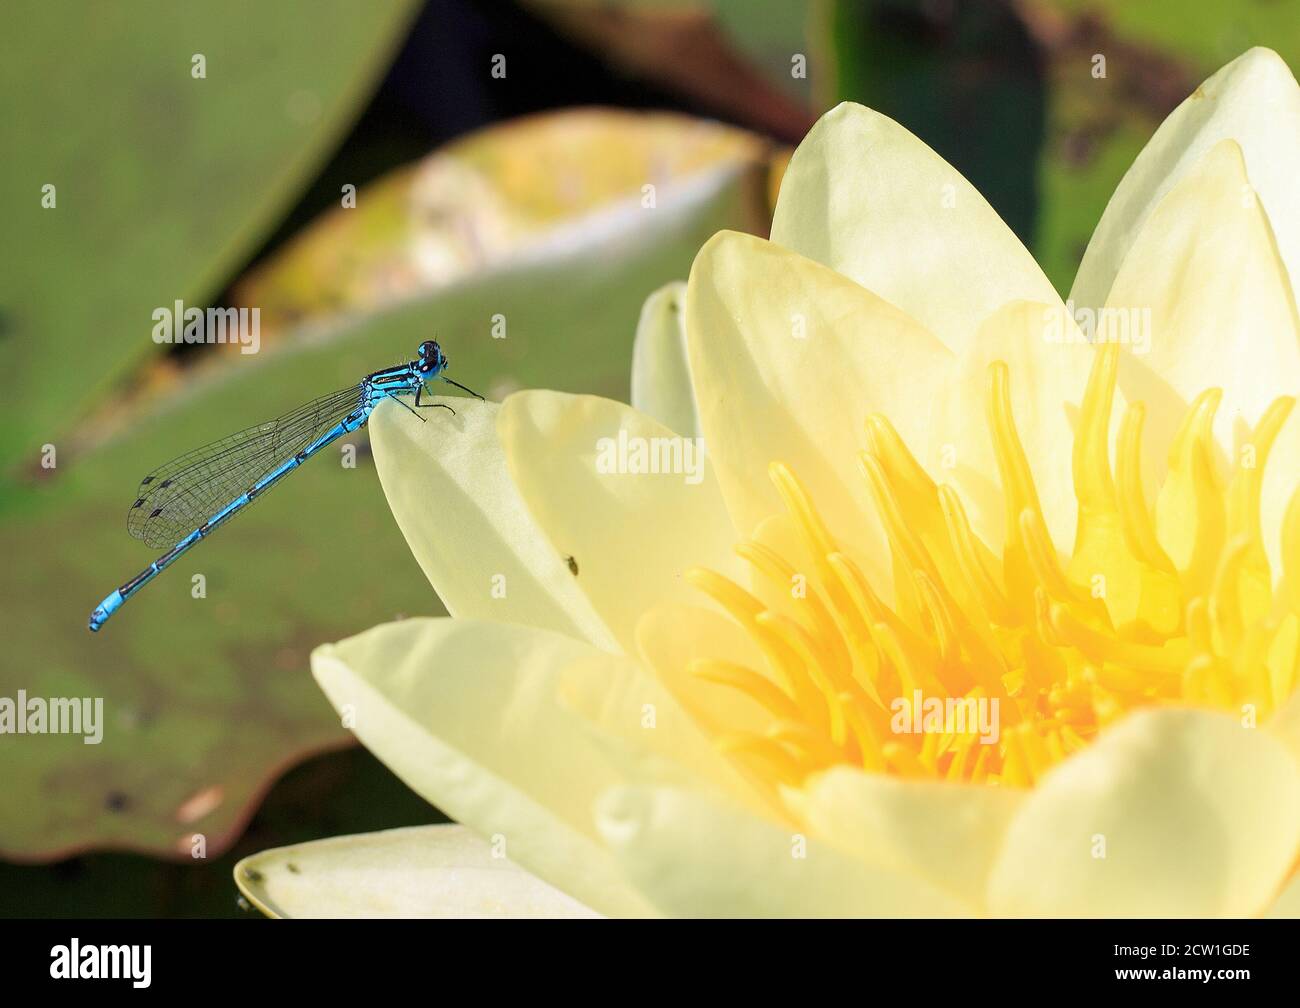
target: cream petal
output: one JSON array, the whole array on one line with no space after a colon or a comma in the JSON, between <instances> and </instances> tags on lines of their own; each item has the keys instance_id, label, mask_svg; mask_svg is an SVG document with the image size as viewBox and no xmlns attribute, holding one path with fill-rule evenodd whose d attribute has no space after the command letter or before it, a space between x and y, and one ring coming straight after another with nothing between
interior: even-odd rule
<instances>
[{"instance_id":1,"label":"cream petal","mask_svg":"<svg viewBox=\"0 0 1300 1008\"><path fill-rule=\"evenodd\" d=\"M565 672L559 684L560 701L583 718L581 727L627 781L659 782L674 781L728 796L747 807L766 814L775 808L769 797L758 792L708 738L703 727L662 681L642 675L613 678L592 676L580 668L577 673Z\"/></svg>"},{"instance_id":2,"label":"cream petal","mask_svg":"<svg viewBox=\"0 0 1300 1008\"><path fill-rule=\"evenodd\" d=\"M631 377L631 404L640 411L656 419L671 430L686 436L699 436L699 425L686 350L684 318L685 282L673 282L652 293L643 305L635 336Z\"/></svg>"},{"instance_id":3,"label":"cream petal","mask_svg":"<svg viewBox=\"0 0 1300 1008\"><path fill-rule=\"evenodd\" d=\"M692 593L681 575L695 564L738 574L739 563L732 553L733 532L713 471L696 440L677 436L652 418L614 400L544 391L530 391L514 394L503 404L497 426L516 488L558 556L572 556L578 572L571 576L627 652L632 650L636 620L653 604ZM680 471L636 472L636 451L657 446L680 452Z\"/></svg>"},{"instance_id":4,"label":"cream petal","mask_svg":"<svg viewBox=\"0 0 1300 1008\"><path fill-rule=\"evenodd\" d=\"M787 512L768 516L754 528L750 541L773 552L806 578L806 583L817 584L815 559L795 520ZM807 616L806 604L799 601L794 597L791 584L783 581L775 582L750 566L749 589L770 611L801 620Z\"/></svg>"},{"instance_id":5,"label":"cream petal","mask_svg":"<svg viewBox=\"0 0 1300 1008\"><path fill-rule=\"evenodd\" d=\"M1300 919L1300 872L1296 872L1289 880L1265 915L1269 919Z\"/></svg>"},{"instance_id":6,"label":"cream petal","mask_svg":"<svg viewBox=\"0 0 1300 1008\"><path fill-rule=\"evenodd\" d=\"M829 770L810 781L793 802L815 836L873 866L920 878L960 900L973 915L983 913L989 873L1000 851L1003 837L1023 799L1024 791L923 780L905 780L843 767Z\"/></svg>"},{"instance_id":7,"label":"cream petal","mask_svg":"<svg viewBox=\"0 0 1300 1008\"><path fill-rule=\"evenodd\" d=\"M1254 47L1218 71L1171 113L1144 148L1117 187L1085 252L1071 295L1078 304L1096 308L1106 303L1113 282L1148 217L1164 198L1222 139L1234 139L1243 150L1248 176L1273 226L1282 258L1288 267L1292 288L1300 287L1300 190L1294 182L1300 169L1300 89L1285 62L1272 50Z\"/></svg>"},{"instance_id":8,"label":"cream petal","mask_svg":"<svg viewBox=\"0 0 1300 1008\"><path fill-rule=\"evenodd\" d=\"M1300 407L1292 407L1291 412L1274 442L1264 469L1264 482L1260 487L1260 530L1275 582L1283 569L1283 527L1291 500L1300 489ZM1300 383L1285 394L1300 399Z\"/></svg>"},{"instance_id":9,"label":"cream petal","mask_svg":"<svg viewBox=\"0 0 1300 1008\"><path fill-rule=\"evenodd\" d=\"M555 633L520 626L464 620L415 619L382 626L312 653L313 675L359 740L416 791L451 817L487 837L503 837L506 855L515 863L600 913L644 915L650 910L629 888L595 828L592 811L598 794L628 781L627 761L615 762L607 756L608 742L595 743L585 717L563 700L564 683L580 676L617 686L640 675L636 663ZM665 709L661 719L689 731L687 718L670 714L671 700L646 681L645 690ZM694 780L696 775L684 767L672 781Z\"/></svg>"},{"instance_id":10,"label":"cream petal","mask_svg":"<svg viewBox=\"0 0 1300 1008\"><path fill-rule=\"evenodd\" d=\"M1300 324L1290 286L1270 228L1246 176L1240 148L1230 139L1215 145L1182 179L1146 219L1113 285L1107 309L1135 319L1151 340L1149 354L1125 354L1118 381L1128 398L1147 402L1146 442L1148 453L1164 453L1184 415L1185 405L1208 386L1225 390L1215 425L1216 439L1230 461L1236 459L1265 410L1278 395L1300 395ZM1280 434L1266 468L1262 499L1264 545L1276 572L1280 559L1281 517L1294 489L1300 457L1300 416L1292 415Z\"/></svg>"},{"instance_id":11,"label":"cream petal","mask_svg":"<svg viewBox=\"0 0 1300 1008\"><path fill-rule=\"evenodd\" d=\"M1219 443L1228 454L1278 394L1300 391L1300 331L1290 287L1267 221L1246 178L1240 147L1229 139L1214 146L1147 217L1114 281L1106 307L1111 320L1097 322L1099 338L1102 325L1124 325L1146 334L1124 358L1119 381L1129 398L1146 402L1148 409L1147 435L1156 445L1167 446L1181 421L1185 405L1210 386L1223 388L1225 397L1214 427Z\"/></svg>"},{"instance_id":12,"label":"cream petal","mask_svg":"<svg viewBox=\"0 0 1300 1008\"><path fill-rule=\"evenodd\" d=\"M1300 766L1300 688L1296 688L1266 724L1266 729L1277 738L1289 749Z\"/></svg>"},{"instance_id":13,"label":"cream petal","mask_svg":"<svg viewBox=\"0 0 1300 1008\"><path fill-rule=\"evenodd\" d=\"M644 662L664 686L712 738L739 731L761 734L770 726L772 714L747 694L730 687L694 676L689 669L698 660L718 660L736 663L756 672L764 673L766 664L761 653L742 628L729 618L713 610L679 603L656 607L644 614L637 627L638 650Z\"/></svg>"},{"instance_id":14,"label":"cream petal","mask_svg":"<svg viewBox=\"0 0 1300 1008\"><path fill-rule=\"evenodd\" d=\"M239 861L234 876L243 895L265 915L281 918L566 918L598 916L594 912L494 853L492 846L463 825L443 824L337 837L263 851Z\"/></svg>"},{"instance_id":15,"label":"cream petal","mask_svg":"<svg viewBox=\"0 0 1300 1008\"><path fill-rule=\"evenodd\" d=\"M937 917L965 915L962 905L918 878L865 864L833 847L694 792L681 789L618 788L604 796L597 807L601 831L626 872L649 901L666 915L688 917Z\"/></svg>"},{"instance_id":16,"label":"cream petal","mask_svg":"<svg viewBox=\"0 0 1300 1008\"><path fill-rule=\"evenodd\" d=\"M1242 726L1228 715L1201 710L1161 709L1137 712L1105 731L1096 742L1054 769L1025 800L1010 827L990 879L989 906L995 914L1016 916L1153 917L1250 916L1265 911L1300 849L1300 774L1289 752L1266 732Z\"/></svg>"},{"instance_id":17,"label":"cream petal","mask_svg":"<svg viewBox=\"0 0 1300 1008\"><path fill-rule=\"evenodd\" d=\"M898 123L861 105L843 103L824 115L797 149L782 182L771 234L773 241L839 272L911 315L955 352L974 342L977 322L1009 300L1051 301L1058 296L1029 252L978 192L954 168Z\"/></svg>"},{"instance_id":18,"label":"cream petal","mask_svg":"<svg viewBox=\"0 0 1300 1008\"><path fill-rule=\"evenodd\" d=\"M1300 408L1294 407L1280 429L1266 460L1260 498L1260 527L1265 548L1275 583L1283 570L1283 530L1286 513L1294 495L1300 491ZM1300 399L1300 387L1296 387L1288 394ZM1293 568L1300 558L1292 558Z\"/></svg>"},{"instance_id":19,"label":"cream petal","mask_svg":"<svg viewBox=\"0 0 1300 1008\"><path fill-rule=\"evenodd\" d=\"M441 410L425 410L427 423L421 423L394 403L381 403L371 418L369 428L377 468L389 506L413 554L451 615L464 618L490 619L555 630L612 651L619 650L617 642L576 583L563 557L550 546L520 497L507 468L496 428L499 406L457 398L455 417Z\"/></svg>"},{"instance_id":20,"label":"cream petal","mask_svg":"<svg viewBox=\"0 0 1300 1008\"><path fill-rule=\"evenodd\" d=\"M721 231L704 246L693 264L687 295L688 347L702 427L737 532L747 538L763 519L784 509L767 471L770 461L786 462L806 487L833 535L885 571L888 567L883 534L865 481L857 469L857 453L867 446L865 418L873 412L885 413L908 443L922 443L929 429L932 400L952 359L951 353L912 318L828 268L753 236Z\"/></svg>"},{"instance_id":21,"label":"cream petal","mask_svg":"<svg viewBox=\"0 0 1300 1008\"><path fill-rule=\"evenodd\" d=\"M1069 550L1074 538L1078 511L1072 467L1074 429L1095 354L1057 298L1049 303L1015 302L1004 306L981 323L979 337L960 357L941 393L935 397L934 424L927 449L919 459L937 482L950 484L958 491L973 529L997 553L1005 542L1007 516L987 418L989 365L998 360L1008 364L1013 414L1049 530L1059 549ZM1117 393L1111 421L1118 428L1124 409L1123 397Z\"/></svg>"}]
</instances>

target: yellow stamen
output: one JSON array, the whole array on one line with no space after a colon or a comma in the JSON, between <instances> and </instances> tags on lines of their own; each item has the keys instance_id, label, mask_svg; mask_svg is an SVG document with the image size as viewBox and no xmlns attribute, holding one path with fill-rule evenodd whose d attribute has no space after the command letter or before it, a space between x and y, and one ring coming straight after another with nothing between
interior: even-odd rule
<instances>
[{"instance_id":1,"label":"yellow stamen","mask_svg":"<svg viewBox=\"0 0 1300 1008\"><path fill-rule=\"evenodd\" d=\"M1072 553L1064 558L1053 541L1013 415L1009 367L997 361L989 369L985 408L1006 505L1006 542L1000 559L975 533L955 489L934 484L885 417L871 416L866 423L867 448L857 460L891 551L890 564L865 564L839 543L790 465L775 460L768 472L812 562L806 571L765 542L743 542L736 547L766 594L788 592L791 602L767 605L747 589L709 570L690 570L686 580L712 598L754 639L770 667L765 671L715 659L693 661L688 669L702 689L729 689L750 696L771 718L766 730L723 733L717 744L772 785L798 784L810 774L842 762L874 773L1020 788L1033 786L1115 719L1138 707L1180 702L1235 710L1250 703L1262 719L1300 686L1300 489L1291 499L1282 527L1283 579L1275 586L1259 520L1264 463L1295 401L1282 397L1265 412L1225 482L1219 477L1212 427L1222 394L1214 388L1197 397L1169 447L1168 468L1153 509L1146 500L1141 467L1144 406L1127 405L1112 463L1109 443L1120 348L1111 344L1098 351L1080 409L1072 462L1079 517ZM893 587L889 604L863 571L868 567Z\"/></svg>"},{"instance_id":2,"label":"yellow stamen","mask_svg":"<svg viewBox=\"0 0 1300 1008\"><path fill-rule=\"evenodd\" d=\"M730 686L757 701L775 717L780 719L797 720L799 716L798 708L793 699L778 686L760 673L739 664L717 660L697 660L692 662L688 670L691 675L700 679Z\"/></svg>"}]
</instances>

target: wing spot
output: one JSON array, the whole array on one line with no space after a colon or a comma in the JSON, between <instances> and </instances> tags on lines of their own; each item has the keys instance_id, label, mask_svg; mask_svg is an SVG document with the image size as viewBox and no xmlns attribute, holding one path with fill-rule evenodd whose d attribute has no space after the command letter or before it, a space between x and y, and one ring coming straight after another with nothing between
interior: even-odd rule
<instances>
[{"instance_id":1,"label":"wing spot","mask_svg":"<svg viewBox=\"0 0 1300 1008\"><path fill-rule=\"evenodd\" d=\"M161 507L153 510L150 514L150 518L156 517L161 514L162 509Z\"/></svg>"}]
</instances>

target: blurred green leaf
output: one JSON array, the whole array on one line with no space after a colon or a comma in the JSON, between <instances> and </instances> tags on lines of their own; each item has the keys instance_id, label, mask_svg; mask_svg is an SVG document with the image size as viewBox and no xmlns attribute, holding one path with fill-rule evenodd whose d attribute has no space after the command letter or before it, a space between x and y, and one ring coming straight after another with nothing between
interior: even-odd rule
<instances>
[{"instance_id":1,"label":"blurred green leaf","mask_svg":"<svg viewBox=\"0 0 1300 1008\"><path fill-rule=\"evenodd\" d=\"M774 85L805 106L810 105L813 76L820 53L811 52L808 43L816 0L707 0L715 17L756 69ZM797 69L794 60L795 55L803 55L807 62Z\"/></svg>"},{"instance_id":2,"label":"blurred green leaf","mask_svg":"<svg viewBox=\"0 0 1300 1008\"><path fill-rule=\"evenodd\" d=\"M1201 80L1254 46L1267 46L1276 50L1292 67L1300 65L1300 8L1287 0L1258 0L1242 3L1189 3L1184 0L1148 0L1139 4L1126 0L1050 0L1027 0L1032 8L1050 7L1057 16L1090 21L1109 30L1118 41L1147 47L1151 52L1179 58L1197 66Z\"/></svg>"},{"instance_id":3,"label":"blurred green leaf","mask_svg":"<svg viewBox=\"0 0 1300 1008\"><path fill-rule=\"evenodd\" d=\"M958 1L946 4L928 4L915 0L866 0L854 4L824 3L824 17L816 22L825 33L833 69L820 79L827 81L826 108L846 99L858 102L894 118L958 169L982 194L1026 245L1032 244L1037 208L1037 156L1043 140L1043 98L1028 34L1007 5Z\"/></svg>"},{"instance_id":4,"label":"blurred green leaf","mask_svg":"<svg viewBox=\"0 0 1300 1008\"><path fill-rule=\"evenodd\" d=\"M362 5L345 0L271 4L240 0L216 4L179 4L168 0L84 6L22 0L6 7L7 44L0 65L0 117L5 135L0 184L5 200L5 242L0 257L0 371L5 375L6 421L0 439L0 475L37 459L42 443L53 443L86 407L106 395L131 365L161 350L151 341L152 311L179 298L201 303L247 256L338 138L385 67L415 7L413 0L380 0ZM45 185L54 186L54 208L41 206ZM193 77L195 55L204 57L206 77Z\"/></svg>"},{"instance_id":5,"label":"blurred green leaf","mask_svg":"<svg viewBox=\"0 0 1300 1008\"><path fill-rule=\"evenodd\" d=\"M421 340L436 332L454 362L455 377L485 392L532 385L626 397L632 338L643 297L667 281L685 276L696 250L718 228L761 230L767 226L766 163L737 162L659 190L653 209L639 204L529 258L365 317L307 326L257 356L232 355L113 440L58 471L57 479L15 489L0 534L0 553L8 559L0 600L13 633L0 660L0 696L103 696L107 727L102 745L86 746L78 736L0 736L0 764L7 770L0 819L0 854L11 859L44 860L86 847L110 846L189 857L192 833L204 833L210 854L222 851L236 835L271 777L305 753L349 740L306 671L309 649L399 615L442 611L397 531L364 451L355 469L345 469L332 449L176 564L94 636L84 626L91 606L153 558L122 530L124 511L142 470L410 355ZM191 576L205 575L207 598L191 598ZM505 316L506 339L492 338L493 315Z\"/></svg>"},{"instance_id":6,"label":"blurred green leaf","mask_svg":"<svg viewBox=\"0 0 1300 1008\"><path fill-rule=\"evenodd\" d=\"M722 118L792 144L810 129L808 51L803 43L809 0L518 0L551 22L560 32L630 77L651 81Z\"/></svg>"},{"instance_id":7,"label":"blurred green leaf","mask_svg":"<svg viewBox=\"0 0 1300 1008\"><path fill-rule=\"evenodd\" d=\"M1039 161L1042 198L1034 250L1045 271L1063 294L1069 290L1083 252L1116 186L1163 119L1208 77L1254 45L1272 46L1294 67L1300 59L1300 10L1295 3L1189 4L1176 0L1151 0L1138 4L1115 0L1026 0L1018 8L1040 45L1046 70L1048 138Z\"/></svg>"}]
</instances>

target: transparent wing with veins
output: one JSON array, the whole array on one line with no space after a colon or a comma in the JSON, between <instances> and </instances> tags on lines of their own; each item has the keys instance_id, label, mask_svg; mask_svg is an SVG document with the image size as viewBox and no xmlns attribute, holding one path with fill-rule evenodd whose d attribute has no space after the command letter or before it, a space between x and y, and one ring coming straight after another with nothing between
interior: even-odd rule
<instances>
[{"instance_id":1,"label":"transparent wing with veins","mask_svg":"<svg viewBox=\"0 0 1300 1008\"><path fill-rule=\"evenodd\" d=\"M313 400L278 418L240 431L184 454L155 469L142 480L135 500L128 512L127 523L129 534L155 548L170 548L236 498L333 427L361 404L361 386L355 385Z\"/></svg>"}]
</instances>

